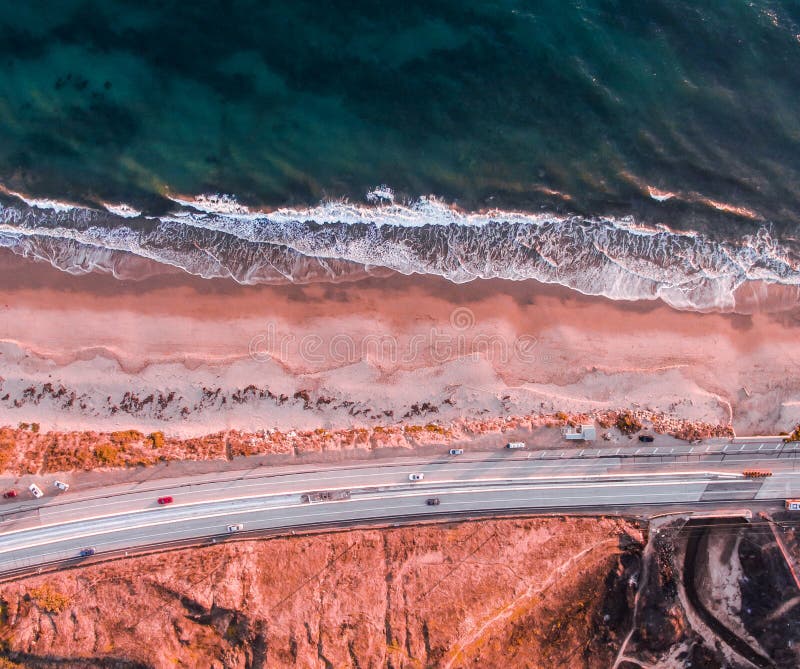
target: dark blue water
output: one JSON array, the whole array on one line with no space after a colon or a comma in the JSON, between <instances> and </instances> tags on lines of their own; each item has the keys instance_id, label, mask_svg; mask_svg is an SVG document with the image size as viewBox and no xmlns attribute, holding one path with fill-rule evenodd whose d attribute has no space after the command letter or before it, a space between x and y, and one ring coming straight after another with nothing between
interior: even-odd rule
<instances>
[{"instance_id":1,"label":"dark blue water","mask_svg":"<svg viewBox=\"0 0 800 669\"><path fill-rule=\"evenodd\" d=\"M403 2L152 2L147 1L0 3L0 181L13 192L100 207L102 202L127 203L149 215L176 209L169 197L228 192L249 206L292 207L320 227L303 231L305 242L275 228L244 236L237 226L203 222L181 229L179 255L205 247L210 227L219 268L198 270L195 260L164 260L166 232L140 220L92 219L103 228L131 230L141 248L127 241L108 248L177 265L196 273L262 280L245 262L267 265L288 256L278 273L299 280L298 258L335 262L334 277L349 263L444 274L458 280L499 274L494 265L513 264L512 278L534 278L567 283L572 266L546 276L530 269L531 260L554 262L542 246L570 247L569 263L585 262L596 271L598 245L610 263L652 281L678 247L688 270L669 285L690 283L722 271L732 285L752 277L796 285L800 192L800 4L794 0L523 1L433 0ZM305 210L326 199L360 201L378 184L389 184L400 202L431 194L468 212L491 208L549 214L562 225L552 239L532 220L517 229L504 214L495 215L500 231L425 231L425 215L414 218L413 232L361 233L329 214ZM86 216L25 215L13 197L3 215L6 246L80 271L109 245L99 237L72 239L62 228L82 229ZM701 238L615 240L622 219L702 234ZM412 248L413 262L386 261L386 247L399 239ZM464 276L454 276L445 268L456 252L477 255ZM372 255L344 249L342 239L355 234L363 244L379 244ZM479 257L504 239L509 257L493 258L486 270ZM736 269L720 268L718 258L734 254ZM608 216L597 230L584 223ZM384 220L373 212L363 224ZM607 294L604 286L580 290ZM464 219L449 226L475 227Z\"/></svg>"}]
</instances>

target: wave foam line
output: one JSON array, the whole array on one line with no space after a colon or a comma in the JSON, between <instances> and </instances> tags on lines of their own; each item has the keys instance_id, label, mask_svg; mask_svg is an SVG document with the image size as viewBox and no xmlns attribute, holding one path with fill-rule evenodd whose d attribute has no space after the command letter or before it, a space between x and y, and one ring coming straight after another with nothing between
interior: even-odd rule
<instances>
[{"instance_id":1,"label":"wave foam line","mask_svg":"<svg viewBox=\"0 0 800 669\"><path fill-rule=\"evenodd\" d=\"M231 198L189 200L171 216L129 218L83 207L57 209L20 205L0 206L0 244L20 254L41 258L68 272L105 271L122 256L144 259L206 278L225 277L243 283L331 281L393 271L405 274L434 274L456 282L493 278L536 281L563 285L585 294L625 300L660 299L679 309L729 310L735 307L735 292L743 283L756 281L787 286L800 286L797 250L772 238L767 224L754 235L739 241L717 241L697 232L674 232L663 226L642 226L632 219L592 218L500 211L465 213L429 196L410 204L359 205L347 202L328 202L306 209L283 208L268 212L251 211Z\"/></svg>"}]
</instances>

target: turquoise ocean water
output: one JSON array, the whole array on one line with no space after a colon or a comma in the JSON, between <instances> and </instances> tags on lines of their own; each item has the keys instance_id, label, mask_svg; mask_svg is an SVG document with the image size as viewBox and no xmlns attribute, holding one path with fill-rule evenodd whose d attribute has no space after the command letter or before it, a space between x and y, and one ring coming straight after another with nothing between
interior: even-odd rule
<instances>
[{"instance_id":1,"label":"turquoise ocean water","mask_svg":"<svg viewBox=\"0 0 800 669\"><path fill-rule=\"evenodd\" d=\"M402 2L185 2L33 0L27 3L0 2L0 181L7 191L0 214L0 245L72 271L121 271L133 256L205 276L230 276L242 282L333 279L385 267L398 271L442 274L458 281L487 276L559 282L584 292L628 299L659 297L686 307L724 306L734 288L753 278L796 287L800 281L800 4L793 0L544 0L431 0ZM205 212L174 202L204 194L229 194L251 209L250 217ZM141 216L119 217L102 203L126 204ZM277 217L251 213L258 208L290 208ZM81 206L73 209L41 202L43 198Z\"/></svg>"}]
</instances>

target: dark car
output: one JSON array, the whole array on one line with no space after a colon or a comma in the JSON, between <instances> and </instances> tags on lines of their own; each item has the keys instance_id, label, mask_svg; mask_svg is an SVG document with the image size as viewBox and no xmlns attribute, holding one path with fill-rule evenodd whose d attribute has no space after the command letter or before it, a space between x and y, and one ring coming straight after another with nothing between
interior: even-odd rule
<instances>
[{"instance_id":1,"label":"dark car","mask_svg":"<svg viewBox=\"0 0 800 669\"><path fill-rule=\"evenodd\" d=\"M640 435L639 437L639 441L642 442L651 443L654 441L654 437L649 435Z\"/></svg>"},{"instance_id":2,"label":"dark car","mask_svg":"<svg viewBox=\"0 0 800 669\"><path fill-rule=\"evenodd\" d=\"M174 501L172 496L164 496L157 499L158 504L163 505L172 503Z\"/></svg>"},{"instance_id":3,"label":"dark car","mask_svg":"<svg viewBox=\"0 0 800 669\"><path fill-rule=\"evenodd\" d=\"M18 494L16 490L10 490L3 493L3 497L9 499L7 498L12 498L17 497Z\"/></svg>"},{"instance_id":4,"label":"dark car","mask_svg":"<svg viewBox=\"0 0 800 669\"><path fill-rule=\"evenodd\" d=\"M87 557L95 555L96 551L95 548L92 547L82 548L79 554L80 557Z\"/></svg>"},{"instance_id":5,"label":"dark car","mask_svg":"<svg viewBox=\"0 0 800 669\"><path fill-rule=\"evenodd\" d=\"M432 498L428 498L426 501L426 504L432 506L439 505L440 503L440 499L436 497Z\"/></svg>"}]
</instances>

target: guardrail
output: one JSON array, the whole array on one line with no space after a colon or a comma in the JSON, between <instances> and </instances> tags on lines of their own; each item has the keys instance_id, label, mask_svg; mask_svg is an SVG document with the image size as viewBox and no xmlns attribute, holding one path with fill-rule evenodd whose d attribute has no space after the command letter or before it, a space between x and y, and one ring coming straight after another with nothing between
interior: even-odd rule
<instances>
[{"instance_id":1,"label":"guardrail","mask_svg":"<svg viewBox=\"0 0 800 669\"><path fill-rule=\"evenodd\" d=\"M769 457L800 457L800 442L779 442L773 443L748 442L744 443L710 444L693 444L669 446L656 446L650 445L598 448L529 450L525 459L540 460L584 459L602 459L613 458L624 459L647 458L687 458L700 459L717 456L723 459L730 456L759 454Z\"/></svg>"}]
</instances>

